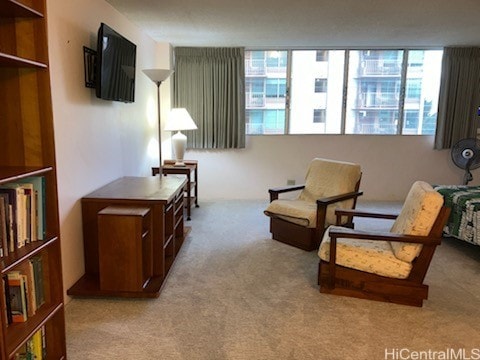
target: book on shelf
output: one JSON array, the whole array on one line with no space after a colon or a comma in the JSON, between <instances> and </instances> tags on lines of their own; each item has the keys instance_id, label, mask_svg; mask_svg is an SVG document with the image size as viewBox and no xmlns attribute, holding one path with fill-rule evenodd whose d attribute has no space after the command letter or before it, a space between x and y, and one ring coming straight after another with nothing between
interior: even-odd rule
<instances>
[{"instance_id":1,"label":"book on shelf","mask_svg":"<svg viewBox=\"0 0 480 360\"><path fill-rule=\"evenodd\" d=\"M39 330L34 333L20 348L16 353L14 359L17 360L41 360L46 359L46 348L44 338L45 340L45 328L43 325Z\"/></svg>"},{"instance_id":2,"label":"book on shelf","mask_svg":"<svg viewBox=\"0 0 480 360\"><path fill-rule=\"evenodd\" d=\"M32 184L33 188L34 197L33 198L35 211L32 218L36 225L36 239L43 240L45 239L46 220L45 213L45 206L46 208L45 199L45 176L33 176L19 180L20 183Z\"/></svg>"},{"instance_id":3,"label":"book on shelf","mask_svg":"<svg viewBox=\"0 0 480 360\"><path fill-rule=\"evenodd\" d=\"M43 359L43 355L45 350L44 346L44 342L45 338L44 328L42 327L41 329L36 332L35 333L32 338L32 350L34 357L35 360Z\"/></svg>"},{"instance_id":4,"label":"book on shelf","mask_svg":"<svg viewBox=\"0 0 480 360\"><path fill-rule=\"evenodd\" d=\"M8 252L13 252L17 247L17 234L18 230L16 221L17 205L17 198L15 189L8 188L4 188L0 187L0 194L4 194L3 197L7 199L8 203L8 212L9 230L8 241L9 239L8 246Z\"/></svg>"},{"instance_id":5,"label":"book on shelf","mask_svg":"<svg viewBox=\"0 0 480 360\"><path fill-rule=\"evenodd\" d=\"M8 221L7 217L8 211L8 200L5 196L0 196L0 258L8 254L8 240L7 236L8 232ZM0 195L6 195L5 193Z\"/></svg>"},{"instance_id":6,"label":"book on shelf","mask_svg":"<svg viewBox=\"0 0 480 360\"><path fill-rule=\"evenodd\" d=\"M17 268L18 270L25 279L26 285L27 309L27 313L28 317L35 315L37 309L36 296L36 291L34 270L33 263L30 259L29 261L25 261L20 264Z\"/></svg>"},{"instance_id":7,"label":"book on shelf","mask_svg":"<svg viewBox=\"0 0 480 360\"><path fill-rule=\"evenodd\" d=\"M36 197L34 189L32 183L21 183L17 185L23 189L25 198L25 231L26 241L28 242L37 241L37 230L36 221L37 223Z\"/></svg>"},{"instance_id":8,"label":"book on shelf","mask_svg":"<svg viewBox=\"0 0 480 360\"><path fill-rule=\"evenodd\" d=\"M35 301L37 308L38 308L45 303L45 290L43 280L43 261L41 256L35 256L29 260L32 265L34 276L35 297Z\"/></svg>"},{"instance_id":9,"label":"book on shelf","mask_svg":"<svg viewBox=\"0 0 480 360\"><path fill-rule=\"evenodd\" d=\"M45 290L43 280L43 261L41 256L36 256L29 259L29 264L33 272L33 288L34 286L33 294L35 297L35 308L37 309L45 303Z\"/></svg>"},{"instance_id":10,"label":"book on shelf","mask_svg":"<svg viewBox=\"0 0 480 360\"><path fill-rule=\"evenodd\" d=\"M5 207L4 212L0 211L1 215L0 220L1 224L5 224L5 230L6 234L2 234L2 243L3 255L0 256L6 256L9 252L10 242L13 241L14 233L13 227L14 227L12 216L13 218L12 211L12 207L11 203L9 199L9 194L5 192L3 194L0 190L0 207Z\"/></svg>"},{"instance_id":11,"label":"book on shelf","mask_svg":"<svg viewBox=\"0 0 480 360\"><path fill-rule=\"evenodd\" d=\"M28 243L45 239L46 226L45 181L45 176L34 176L21 179L15 182L3 184L0 188L0 256L4 256L13 251L24 246Z\"/></svg>"},{"instance_id":12,"label":"book on shelf","mask_svg":"<svg viewBox=\"0 0 480 360\"><path fill-rule=\"evenodd\" d=\"M2 277L2 285L4 289L5 299L5 309L2 310L6 313L7 324L11 324L13 322L11 310L10 301L10 295L8 283L8 278L6 274Z\"/></svg>"},{"instance_id":13,"label":"book on shelf","mask_svg":"<svg viewBox=\"0 0 480 360\"><path fill-rule=\"evenodd\" d=\"M34 316L38 308L45 303L45 297L43 279L43 266L42 258L39 254L26 261L21 262L14 270L9 272L2 278L5 296L5 302L6 306L5 310L8 324L25 321L30 317Z\"/></svg>"},{"instance_id":14,"label":"book on shelf","mask_svg":"<svg viewBox=\"0 0 480 360\"><path fill-rule=\"evenodd\" d=\"M7 191L9 194L9 200L11 200L13 217L14 231L13 248L10 243L9 250L13 252L16 249L24 246L26 242L26 209L27 199L23 189L15 184L11 183L3 185L0 189L0 191Z\"/></svg>"},{"instance_id":15,"label":"book on shelf","mask_svg":"<svg viewBox=\"0 0 480 360\"><path fill-rule=\"evenodd\" d=\"M21 248L32 241L32 226L36 227L32 222L32 200L33 184L8 183L3 185L4 188L14 189L16 198L16 210L15 214L17 229L17 248Z\"/></svg>"},{"instance_id":16,"label":"book on shelf","mask_svg":"<svg viewBox=\"0 0 480 360\"><path fill-rule=\"evenodd\" d=\"M12 271L7 274L8 287L9 291L9 299L5 299L10 302L10 307L12 322L15 323L23 322L27 321L28 316L27 309L27 305L26 286L25 277L18 271Z\"/></svg>"}]
</instances>

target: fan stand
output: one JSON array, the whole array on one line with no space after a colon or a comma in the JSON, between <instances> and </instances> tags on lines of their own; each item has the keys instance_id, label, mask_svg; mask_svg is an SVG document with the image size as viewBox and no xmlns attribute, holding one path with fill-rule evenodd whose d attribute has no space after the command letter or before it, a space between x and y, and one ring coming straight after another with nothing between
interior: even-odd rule
<instances>
[{"instance_id":1,"label":"fan stand","mask_svg":"<svg viewBox=\"0 0 480 360\"><path fill-rule=\"evenodd\" d=\"M473 158L473 157L469 159L466 165L465 172L463 180L463 185L468 185L468 181L469 182L473 180L473 176L471 172L470 173L470 168Z\"/></svg>"},{"instance_id":2,"label":"fan stand","mask_svg":"<svg viewBox=\"0 0 480 360\"><path fill-rule=\"evenodd\" d=\"M470 169L466 169L466 171L464 175L463 181L463 185L468 185L468 182L472 181L473 179L472 173L468 170Z\"/></svg>"}]
</instances>

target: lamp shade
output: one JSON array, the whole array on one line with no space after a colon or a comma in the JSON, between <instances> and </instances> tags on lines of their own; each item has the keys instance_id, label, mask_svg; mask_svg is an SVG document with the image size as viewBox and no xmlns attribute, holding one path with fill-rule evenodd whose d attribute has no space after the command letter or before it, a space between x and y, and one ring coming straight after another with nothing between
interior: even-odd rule
<instances>
[{"instance_id":1,"label":"lamp shade","mask_svg":"<svg viewBox=\"0 0 480 360\"><path fill-rule=\"evenodd\" d=\"M198 128L197 127L187 110L184 108L173 108L170 112L167 121L164 131L168 131L194 130Z\"/></svg>"},{"instance_id":2,"label":"lamp shade","mask_svg":"<svg viewBox=\"0 0 480 360\"><path fill-rule=\"evenodd\" d=\"M173 70L167 69L145 69L141 71L148 77L156 84L157 88L157 99L158 121L158 127L159 135L158 133L159 142L158 140L159 148L159 173L162 174L162 141L161 120L160 97L160 87L161 83L167 79L173 72Z\"/></svg>"},{"instance_id":3,"label":"lamp shade","mask_svg":"<svg viewBox=\"0 0 480 360\"><path fill-rule=\"evenodd\" d=\"M162 82L166 80L174 71L169 69L146 69L142 70L142 72L153 81L157 83L158 82Z\"/></svg>"}]
</instances>

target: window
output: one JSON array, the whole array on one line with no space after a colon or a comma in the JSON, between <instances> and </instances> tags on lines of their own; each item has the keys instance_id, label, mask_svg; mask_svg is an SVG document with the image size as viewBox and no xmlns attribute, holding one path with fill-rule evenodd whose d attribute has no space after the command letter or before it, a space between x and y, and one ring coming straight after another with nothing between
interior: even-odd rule
<instances>
[{"instance_id":1,"label":"window","mask_svg":"<svg viewBox=\"0 0 480 360\"><path fill-rule=\"evenodd\" d=\"M272 78L270 79L266 79L266 88L265 93L268 98L285 98L286 88L286 79Z\"/></svg>"},{"instance_id":2,"label":"window","mask_svg":"<svg viewBox=\"0 0 480 360\"><path fill-rule=\"evenodd\" d=\"M413 79L409 81L407 81L406 90L406 101L411 101L415 102L419 100L421 96L422 84L421 79Z\"/></svg>"},{"instance_id":3,"label":"window","mask_svg":"<svg viewBox=\"0 0 480 360\"><path fill-rule=\"evenodd\" d=\"M418 128L419 117L419 113L418 110L406 110L405 112L405 116L404 129L414 129L414 130Z\"/></svg>"},{"instance_id":4,"label":"window","mask_svg":"<svg viewBox=\"0 0 480 360\"><path fill-rule=\"evenodd\" d=\"M287 68L287 51L246 51L245 54L245 82L246 94L245 98L246 106L246 134L285 134L286 114Z\"/></svg>"},{"instance_id":5,"label":"window","mask_svg":"<svg viewBox=\"0 0 480 360\"><path fill-rule=\"evenodd\" d=\"M272 110L246 110L246 128L247 134L284 134L285 114L285 110L270 109Z\"/></svg>"},{"instance_id":6,"label":"window","mask_svg":"<svg viewBox=\"0 0 480 360\"><path fill-rule=\"evenodd\" d=\"M327 79L321 79L317 78L316 80L315 78L315 93L320 93L327 92Z\"/></svg>"},{"instance_id":7,"label":"window","mask_svg":"<svg viewBox=\"0 0 480 360\"><path fill-rule=\"evenodd\" d=\"M264 79L260 78L247 78L245 83L246 91L247 98L246 96L246 108L252 108L263 107L265 104L265 92Z\"/></svg>"},{"instance_id":8,"label":"window","mask_svg":"<svg viewBox=\"0 0 480 360\"><path fill-rule=\"evenodd\" d=\"M347 98L345 130L345 134L396 134L397 130L400 101L401 81L403 54L402 50L395 51L369 50L349 51L349 62L347 92Z\"/></svg>"},{"instance_id":9,"label":"window","mask_svg":"<svg viewBox=\"0 0 480 360\"><path fill-rule=\"evenodd\" d=\"M343 80L345 57L345 50L333 51L327 51L328 55L328 61L320 62L316 61L317 55L317 51L313 50L299 50L297 51L292 51L291 58L290 91L289 108L287 112L288 118L288 134L337 134L341 133L343 96ZM312 114L314 109L323 109L324 113L324 122L318 123L312 121ZM314 88L310 87L310 91L306 90L307 88L306 84L317 84L316 79L323 79L324 92L315 92Z\"/></svg>"},{"instance_id":10,"label":"window","mask_svg":"<svg viewBox=\"0 0 480 360\"><path fill-rule=\"evenodd\" d=\"M255 109L265 113L261 117L263 131L257 126L247 126L247 134L394 134L413 135L434 134L436 125L436 114L441 68L442 50L369 50L300 50L278 51L246 51L246 87L247 111ZM262 59L263 69L259 71L258 59ZM275 117L275 121L267 120Z\"/></svg>"},{"instance_id":11,"label":"window","mask_svg":"<svg viewBox=\"0 0 480 360\"><path fill-rule=\"evenodd\" d=\"M412 50L408 52L408 61L406 75L406 92L404 106L404 113L402 134L409 135L427 134L431 135L435 134L439 91L441 73L442 51L432 51ZM412 119L416 116L415 120Z\"/></svg>"},{"instance_id":12,"label":"window","mask_svg":"<svg viewBox=\"0 0 480 360\"><path fill-rule=\"evenodd\" d=\"M313 123L323 123L323 125L326 121L326 113L325 109L314 109L313 118Z\"/></svg>"},{"instance_id":13,"label":"window","mask_svg":"<svg viewBox=\"0 0 480 360\"><path fill-rule=\"evenodd\" d=\"M324 50L317 50L316 53L316 60L317 62L328 61L328 51Z\"/></svg>"}]
</instances>

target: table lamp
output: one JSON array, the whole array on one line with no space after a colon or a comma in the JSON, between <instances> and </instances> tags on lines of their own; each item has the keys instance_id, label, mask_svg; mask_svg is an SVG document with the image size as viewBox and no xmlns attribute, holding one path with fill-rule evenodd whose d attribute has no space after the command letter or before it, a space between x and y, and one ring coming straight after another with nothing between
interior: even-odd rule
<instances>
[{"instance_id":1,"label":"table lamp","mask_svg":"<svg viewBox=\"0 0 480 360\"><path fill-rule=\"evenodd\" d=\"M165 131L177 131L177 133L172 136L172 144L174 149L175 157L176 162L175 162L174 166L185 166L183 159L185 151L187 140L187 136L180 132L183 130L193 130L197 129L197 127L187 110L184 108L174 108L170 111L166 126L165 127Z\"/></svg>"},{"instance_id":2,"label":"table lamp","mask_svg":"<svg viewBox=\"0 0 480 360\"><path fill-rule=\"evenodd\" d=\"M160 96L160 87L161 83L167 79L175 71L168 69L145 69L141 71L154 82L157 86L157 105L158 113L159 149L159 173L162 174L161 167L162 169L162 153L161 149L162 145L161 136L161 119Z\"/></svg>"}]
</instances>

